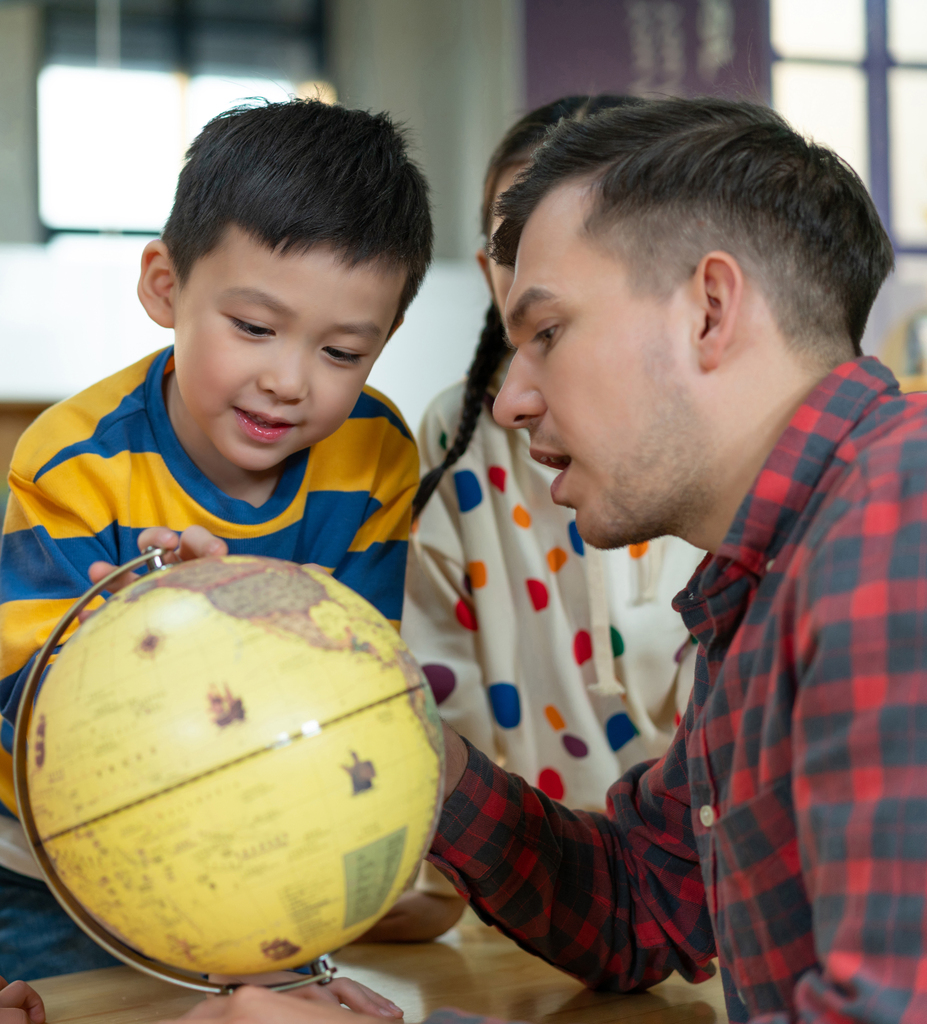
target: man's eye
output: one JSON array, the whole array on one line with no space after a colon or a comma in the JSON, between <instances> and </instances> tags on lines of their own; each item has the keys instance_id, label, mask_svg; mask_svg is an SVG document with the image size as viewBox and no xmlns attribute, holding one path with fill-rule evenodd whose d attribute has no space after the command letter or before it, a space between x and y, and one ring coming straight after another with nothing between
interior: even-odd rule
<instances>
[{"instance_id":1,"label":"man's eye","mask_svg":"<svg viewBox=\"0 0 927 1024\"><path fill-rule=\"evenodd\" d=\"M359 354L346 351L331 347L325 347L324 350L330 357L340 362L353 365L359 363L361 358Z\"/></svg>"},{"instance_id":2,"label":"man's eye","mask_svg":"<svg viewBox=\"0 0 927 1024\"><path fill-rule=\"evenodd\" d=\"M552 326L541 331L538 331L534 340L539 342L544 345L548 345L553 341L556 330L556 326Z\"/></svg>"},{"instance_id":3,"label":"man's eye","mask_svg":"<svg viewBox=\"0 0 927 1024\"><path fill-rule=\"evenodd\" d=\"M258 326L238 319L234 317L230 317L233 324L238 330L250 337L259 338L269 337L274 333L271 329Z\"/></svg>"}]
</instances>

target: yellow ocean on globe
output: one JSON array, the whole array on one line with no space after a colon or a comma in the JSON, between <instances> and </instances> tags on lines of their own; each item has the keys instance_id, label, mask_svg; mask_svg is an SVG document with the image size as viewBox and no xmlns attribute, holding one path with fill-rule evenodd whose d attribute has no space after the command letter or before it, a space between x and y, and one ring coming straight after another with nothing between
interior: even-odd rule
<instances>
[{"instance_id":1,"label":"yellow ocean on globe","mask_svg":"<svg viewBox=\"0 0 927 1024\"><path fill-rule=\"evenodd\" d=\"M441 731L430 688L393 627L367 602L322 572L273 559L234 556L199 560L149 574L109 600L64 646L40 690L30 724L28 778L33 815L45 850L62 881L88 912L119 940L148 957L191 971L239 974L299 966L356 938L384 914L414 877L436 823L443 769Z\"/></svg>"}]
</instances>

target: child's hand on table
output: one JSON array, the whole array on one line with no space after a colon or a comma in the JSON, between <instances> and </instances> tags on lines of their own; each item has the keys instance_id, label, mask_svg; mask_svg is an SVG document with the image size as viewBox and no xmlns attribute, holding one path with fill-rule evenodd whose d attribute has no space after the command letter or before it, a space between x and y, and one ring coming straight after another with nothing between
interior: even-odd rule
<instances>
[{"instance_id":1,"label":"child's hand on table","mask_svg":"<svg viewBox=\"0 0 927 1024\"><path fill-rule=\"evenodd\" d=\"M0 976L0 1024L44 1024L46 1017L43 1003L38 993L23 981L15 981L9 984Z\"/></svg>"},{"instance_id":2,"label":"child's hand on table","mask_svg":"<svg viewBox=\"0 0 927 1024\"><path fill-rule=\"evenodd\" d=\"M265 1024L269 1021L279 1024L344 1024L342 1003L371 1023L377 1020L381 1024L384 1017L398 1020L402 1018L402 1011L392 1003L365 986L341 977L326 985L313 984L285 993L278 993L250 984L244 986L228 997L212 997L199 1004L185 1014L183 1019L204 1019L221 1021L227 1024ZM256 976L251 976L250 980L266 985L294 980L298 976L291 971ZM230 981L235 979L211 974L210 980Z\"/></svg>"}]
</instances>

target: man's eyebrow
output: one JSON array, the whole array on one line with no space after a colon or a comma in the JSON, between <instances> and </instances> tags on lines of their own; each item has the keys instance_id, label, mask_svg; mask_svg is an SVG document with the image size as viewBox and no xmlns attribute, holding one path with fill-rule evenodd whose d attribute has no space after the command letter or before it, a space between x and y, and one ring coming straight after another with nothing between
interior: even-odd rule
<instances>
[{"instance_id":1,"label":"man's eyebrow","mask_svg":"<svg viewBox=\"0 0 927 1024\"><path fill-rule=\"evenodd\" d=\"M531 306L554 297L552 292L545 288L538 286L531 286L520 297L512 312L506 316L507 327L511 329L521 327Z\"/></svg>"},{"instance_id":2,"label":"man's eyebrow","mask_svg":"<svg viewBox=\"0 0 927 1024\"><path fill-rule=\"evenodd\" d=\"M224 298L240 300L262 306L269 310L282 316L294 317L295 313L290 307L272 295L259 289L247 288L232 288L223 293Z\"/></svg>"}]
</instances>

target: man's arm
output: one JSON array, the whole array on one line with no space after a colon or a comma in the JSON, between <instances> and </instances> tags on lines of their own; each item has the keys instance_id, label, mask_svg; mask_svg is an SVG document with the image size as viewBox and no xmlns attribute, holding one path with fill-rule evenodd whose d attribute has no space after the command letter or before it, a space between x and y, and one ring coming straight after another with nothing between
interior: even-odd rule
<instances>
[{"instance_id":1,"label":"man's arm","mask_svg":"<svg viewBox=\"0 0 927 1024\"><path fill-rule=\"evenodd\" d=\"M691 825L685 759L685 730L681 730L670 752L657 765L637 765L608 793L613 816L571 811L501 769L445 726L447 768L446 803L430 859L448 874L479 915L515 940L520 946L577 977L591 987L625 991L658 983L675 969L692 981L707 980L715 947Z\"/></svg>"}]
</instances>

